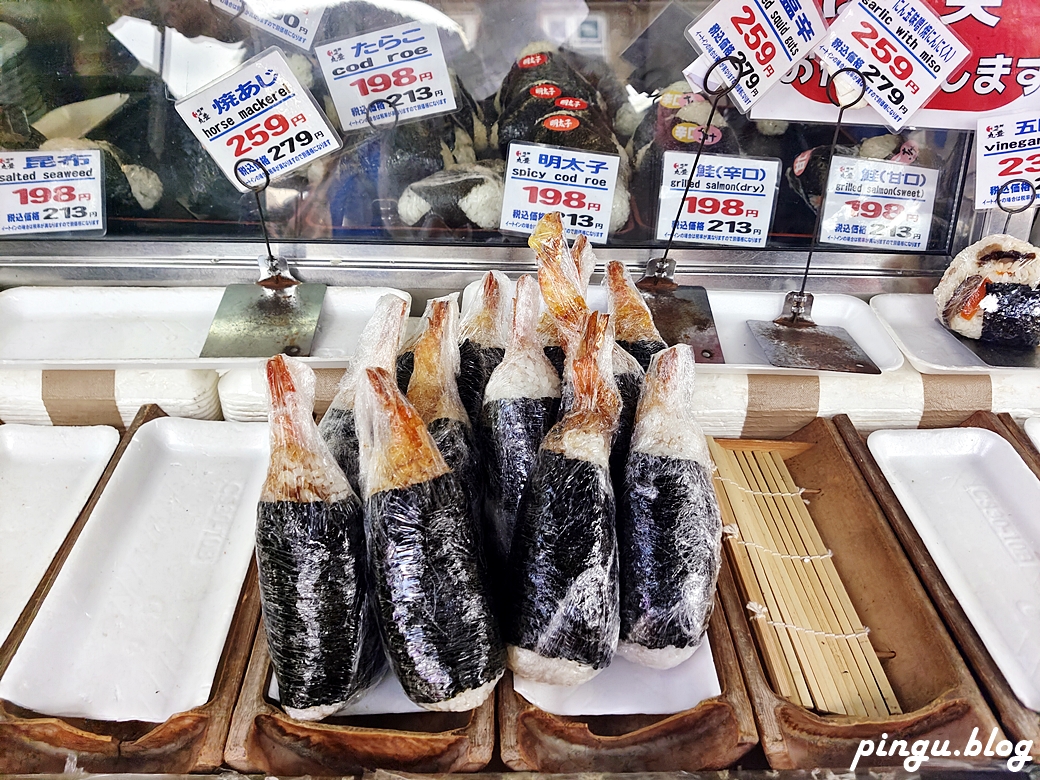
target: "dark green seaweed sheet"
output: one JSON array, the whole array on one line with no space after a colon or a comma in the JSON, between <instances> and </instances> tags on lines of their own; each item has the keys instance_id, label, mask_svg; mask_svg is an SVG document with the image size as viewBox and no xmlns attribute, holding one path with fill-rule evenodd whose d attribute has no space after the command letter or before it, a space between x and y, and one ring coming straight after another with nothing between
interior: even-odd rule
<instances>
[{"instance_id":1,"label":"dark green seaweed sheet","mask_svg":"<svg viewBox=\"0 0 1040 780\"><path fill-rule=\"evenodd\" d=\"M543 448L539 452L517 521L510 558L513 597L508 617L507 639L510 644L535 652L544 657L567 659L599 669L608 666L617 644L619 625L619 588L614 495L607 470L589 462L570 458Z\"/></svg>"},{"instance_id":2,"label":"dark green seaweed sheet","mask_svg":"<svg viewBox=\"0 0 1040 780\"><path fill-rule=\"evenodd\" d=\"M355 496L348 500L332 503L261 502L258 506L256 553L265 630L282 704L297 709L342 703L376 682L382 676L386 663L375 620L374 602L369 596L361 504Z\"/></svg>"},{"instance_id":3,"label":"dark green seaweed sheet","mask_svg":"<svg viewBox=\"0 0 1040 780\"><path fill-rule=\"evenodd\" d=\"M625 488L619 499L617 525L621 590L621 639L649 648L686 647L700 643L711 614L720 561L721 519L709 469L696 461L651 455L635 451L630 454L625 475Z\"/></svg>"},{"instance_id":4,"label":"dark green seaweed sheet","mask_svg":"<svg viewBox=\"0 0 1040 780\"><path fill-rule=\"evenodd\" d=\"M418 704L430 704L447 700L492 681L504 668L505 653L481 577L477 543L468 511L467 498L455 474L448 473L419 484L382 491L368 498L365 511L369 561L378 603L380 631L393 668L407 695Z\"/></svg>"}]
</instances>

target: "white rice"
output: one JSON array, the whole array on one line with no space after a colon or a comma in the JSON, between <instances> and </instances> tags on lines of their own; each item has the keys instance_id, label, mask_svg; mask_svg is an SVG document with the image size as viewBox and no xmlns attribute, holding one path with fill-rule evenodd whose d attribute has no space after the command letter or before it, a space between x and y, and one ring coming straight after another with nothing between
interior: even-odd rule
<instances>
[{"instance_id":1,"label":"white rice","mask_svg":"<svg viewBox=\"0 0 1040 780\"><path fill-rule=\"evenodd\" d=\"M601 671L591 666L567 659L545 657L533 651L510 645L507 648L507 667L511 669L516 676L554 685L575 686L591 680Z\"/></svg>"},{"instance_id":2,"label":"white rice","mask_svg":"<svg viewBox=\"0 0 1040 780\"><path fill-rule=\"evenodd\" d=\"M691 646L680 648L673 646L657 649L648 648L635 643L620 641L616 652L627 661L646 667L663 670L670 669L691 658L698 646Z\"/></svg>"},{"instance_id":3,"label":"white rice","mask_svg":"<svg viewBox=\"0 0 1040 780\"><path fill-rule=\"evenodd\" d=\"M492 680L477 688L467 690L450 699L441 702L420 704L424 709L441 712L462 712L474 709L483 703L491 693L497 684L503 673L499 672Z\"/></svg>"}]
</instances>

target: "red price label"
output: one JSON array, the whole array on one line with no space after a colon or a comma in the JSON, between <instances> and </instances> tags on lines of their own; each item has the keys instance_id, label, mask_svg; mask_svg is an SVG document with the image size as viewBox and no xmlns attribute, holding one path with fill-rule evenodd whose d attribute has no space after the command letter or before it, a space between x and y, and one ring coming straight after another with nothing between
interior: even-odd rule
<instances>
[{"instance_id":1,"label":"red price label","mask_svg":"<svg viewBox=\"0 0 1040 780\"><path fill-rule=\"evenodd\" d=\"M87 192L77 194L73 186L65 185L52 188L41 186L13 190L13 194L19 197L19 205L44 204L52 202L61 203L66 203L78 200L88 201L92 199L91 193Z\"/></svg>"},{"instance_id":2,"label":"red price label","mask_svg":"<svg viewBox=\"0 0 1040 780\"><path fill-rule=\"evenodd\" d=\"M569 209L585 209L592 205L598 206L598 204L587 204L585 193L577 190L562 191L552 187L544 187L531 186L522 188L528 195L528 202L549 206L563 206Z\"/></svg>"},{"instance_id":3,"label":"red price label","mask_svg":"<svg viewBox=\"0 0 1040 780\"><path fill-rule=\"evenodd\" d=\"M290 120L279 113L268 117L262 122L246 128L242 134L231 135L226 142L226 146L233 147L234 158L239 158L257 150L262 150L274 138L283 136L297 125L306 123L306 115L300 114ZM300 131L279 141L268 147L265 151L272 161L280 160L296 152L298 148L306 147L325 134L321 130L314 133L307 130Z\"/></svg>"},{"instance_id":4,"label":"red price label","mask_svg":"<svg viewBox=\"0 0 1040 780\"><path fill-rule=\"evenodd\" d=\"M686 211L691 214L696 213L709 215L721 213L727 216L741 216L745 214L745 207L743 201L736 199L727 199L721 200L714 197L686 197ZM753 215L757 216L758 212L756 210Z\"/></svg>"},{"instance_id":5,"label":"red price label","mask_svg":"<svg viewBox=\"0 0 1040 780\"><path fill-rule=\"evenodd\" d=\"M873 219L880 218L892 220L897 219L904 212L905 208L902 204L894 203L883 204L877 201L867 200L862 201L858 200L849 200L844 203L850 208L854 216L859 216L868 219Z\"/></svg>"},{"instance_id":6,"label":"red price label","mask_svg":"<svg viewBox=\"0 0 1040 780\"><path fill-rule=\"evenodd\" d=\"M741 15L731 17L730 21L739 34L743 36L744 41L754 54L757 62L764 66L764 72L767 77L773 75L774 70L770 64L776 53L776 46L768 39L768 35L762 24L757 20L754 9L747 5L741 7Z\"/></svg>"},{"instance_id":7,"label":"red price label","mask_svg":"<svg viewBox=\"0 0 1040 780\"><path fill-rule=\"evenodd\" d=\"M356 87L363 97L373 93L385 92L393 86L400 87L409 86L420 80L412 67L402 67L389 74L385 73L378 73L349 82L348 86Z\"/></svg>"}]
</instances>

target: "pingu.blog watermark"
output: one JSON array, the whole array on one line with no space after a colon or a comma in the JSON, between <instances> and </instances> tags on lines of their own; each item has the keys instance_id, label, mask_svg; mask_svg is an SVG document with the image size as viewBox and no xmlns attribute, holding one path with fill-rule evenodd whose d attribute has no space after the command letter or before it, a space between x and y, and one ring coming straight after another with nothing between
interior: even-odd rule
<instances>
[{"instance_id":1,"label":"pingu.blog watermark","mask_svg":"<svg viewBox=\"0 0 1040 780\"><path fill-rule=\"evenodd\" d=\"M855 770L861 758L872 757L903 757L903 768L908 772L915 772L931 758L977 757L981 756L1007 759L1007 769L1012 772L1021 771L1032 759L1030 754L1033 744L1031 740L1023 740L1016 743L1006 740L997 741L998 729L993 729L985 746L978 738L979 729L975 727L964 748L950 750L950 740L930 740L922 739L912 741L897 739L885 744L889 735L882 733L880 741L861 740L851 764L850 771Z\"/></svg>"}]
</instances>

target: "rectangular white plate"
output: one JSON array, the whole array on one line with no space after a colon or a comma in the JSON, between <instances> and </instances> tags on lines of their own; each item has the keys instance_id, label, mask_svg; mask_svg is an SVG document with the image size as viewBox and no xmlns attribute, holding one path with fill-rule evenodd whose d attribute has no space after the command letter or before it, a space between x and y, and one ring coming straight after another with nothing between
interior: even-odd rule
<instances>
[{"instance_id":1,"label":"rectangular white plate","mask_svg":"<svg viewBox=\"0 0 1040 780\"><path fill-rule=\"evenodd\" d=\"M268 425L161 418L144 424L134 436L0 684L0 697L39 713L101 720L158 722L207 702L254 546L256 509L269 458Z\"/></svg>"},{"instance_id":2,"label":"rectangular white plate","mask_svg":"<svg viewBox=\"0 0 1040 780\"><path fill-rule=\"evenodd\" d=\"M990 374L1031 370L1017 367L996 367L986 364L944 327L939 322L933 296L929 294L879 294L871 299L870 306L912 365L920 372L926 374L963 374L967 373Z\"/></svg>"},{"instance_id":3,"label":"rectangular white plate","mask_svg":"<svg viewBox=\"0 0 1040 780\"><path fill-rule=\"evenodd\" d=\"M633 664L616 655L610 665L591 680L578 686L550 685L514 676L514 690L538 708L557 715L574 716L647 714L672 714L693 708L706 699L720 695L721 689L709 644L706 636L701 645L688 660L669 670L659 670Z\"/></svg>"},{"instance_id":4,"label":"rectangular white plate","mask_svg":"<svg viewBox=\"0 0 1040 780\"><path fill-rule=\"evenodd\" d=\"M1040 711L1040 482L1006 440L991 431L973 428L875 431L868 436L868 445L937 566L1016 696L1029 708Z\"/></svg>"},{"instance_id":5,"label":"rectangular white plate","mask_svg":"<svg viewBox=\"0 0 1040 780\"><path fill-rule=\"evenodd\" d=\"M1033 417L1026 420L1024 428L1027 435L1038 450L1040 450L1040 417Z\"/></svg>"},{"instance_id":6,"label":"rectangular white plate","mask_svg":"<svg viewBox=\"0 0 1040 780\"><path fill-rule=\"evenodd\" d=\"M60 427L8 424L0 427L0 645L4 641L50 564L101 476L119 441L119 433L109 426Z\"/></svg>"},{"instance_id":7,"label":"rectangular white plate","mask_svg":"<svg viewBox=\"0 0 1040 780\"><path fill-rule=\"evenodd\" d=\"M135 368L227 368L258 363L258 358L199 358L224 288L98 287L17 287L0 292L0 367L45 369L76 368L112 369L131 365ZM309 359L304 359L315 367L342 367L353 352L359 334L381 296L390 292L410 301L409 293L385 287L328 287Z\"/></svg>"},{"instance_id":8,"label":"rectangular white plate","mask_svg":"<svg viewBox=\"0 0 1040 780\"><path fill-rule=\"evenodd\" d=\"M380 682L357 699L329 717L359 715L371 715L413 713L426 711L410 700L392 670L388 669ZM275 703L280 702L276 675L272 674L267 696Z\"/></svg>"},{"instance_id":9,"label":"rectangular white plate","mask_svg":"<svg viewBox=\"0 0 1040 780\"><path fill-rule=\"evenodd\" d=\"M802 375L819 375L820 371L776 367L769 363L747 325L748 320L772 321L782 313L786 293L752 291L708 290L708 296L725 360L724 364L704 363L697 366L699 373L740 373ZM843 327L883 372L897 370L903 363L903 355L867 303L851 295L814 293L813 320L820 325L834 325ZM588 305L597 311L607 312L607 291L603 285L591 285L588 292ZM463 304L472 299L480 282L469 284L463 294Z\"/></svg>"}]
</instances>

